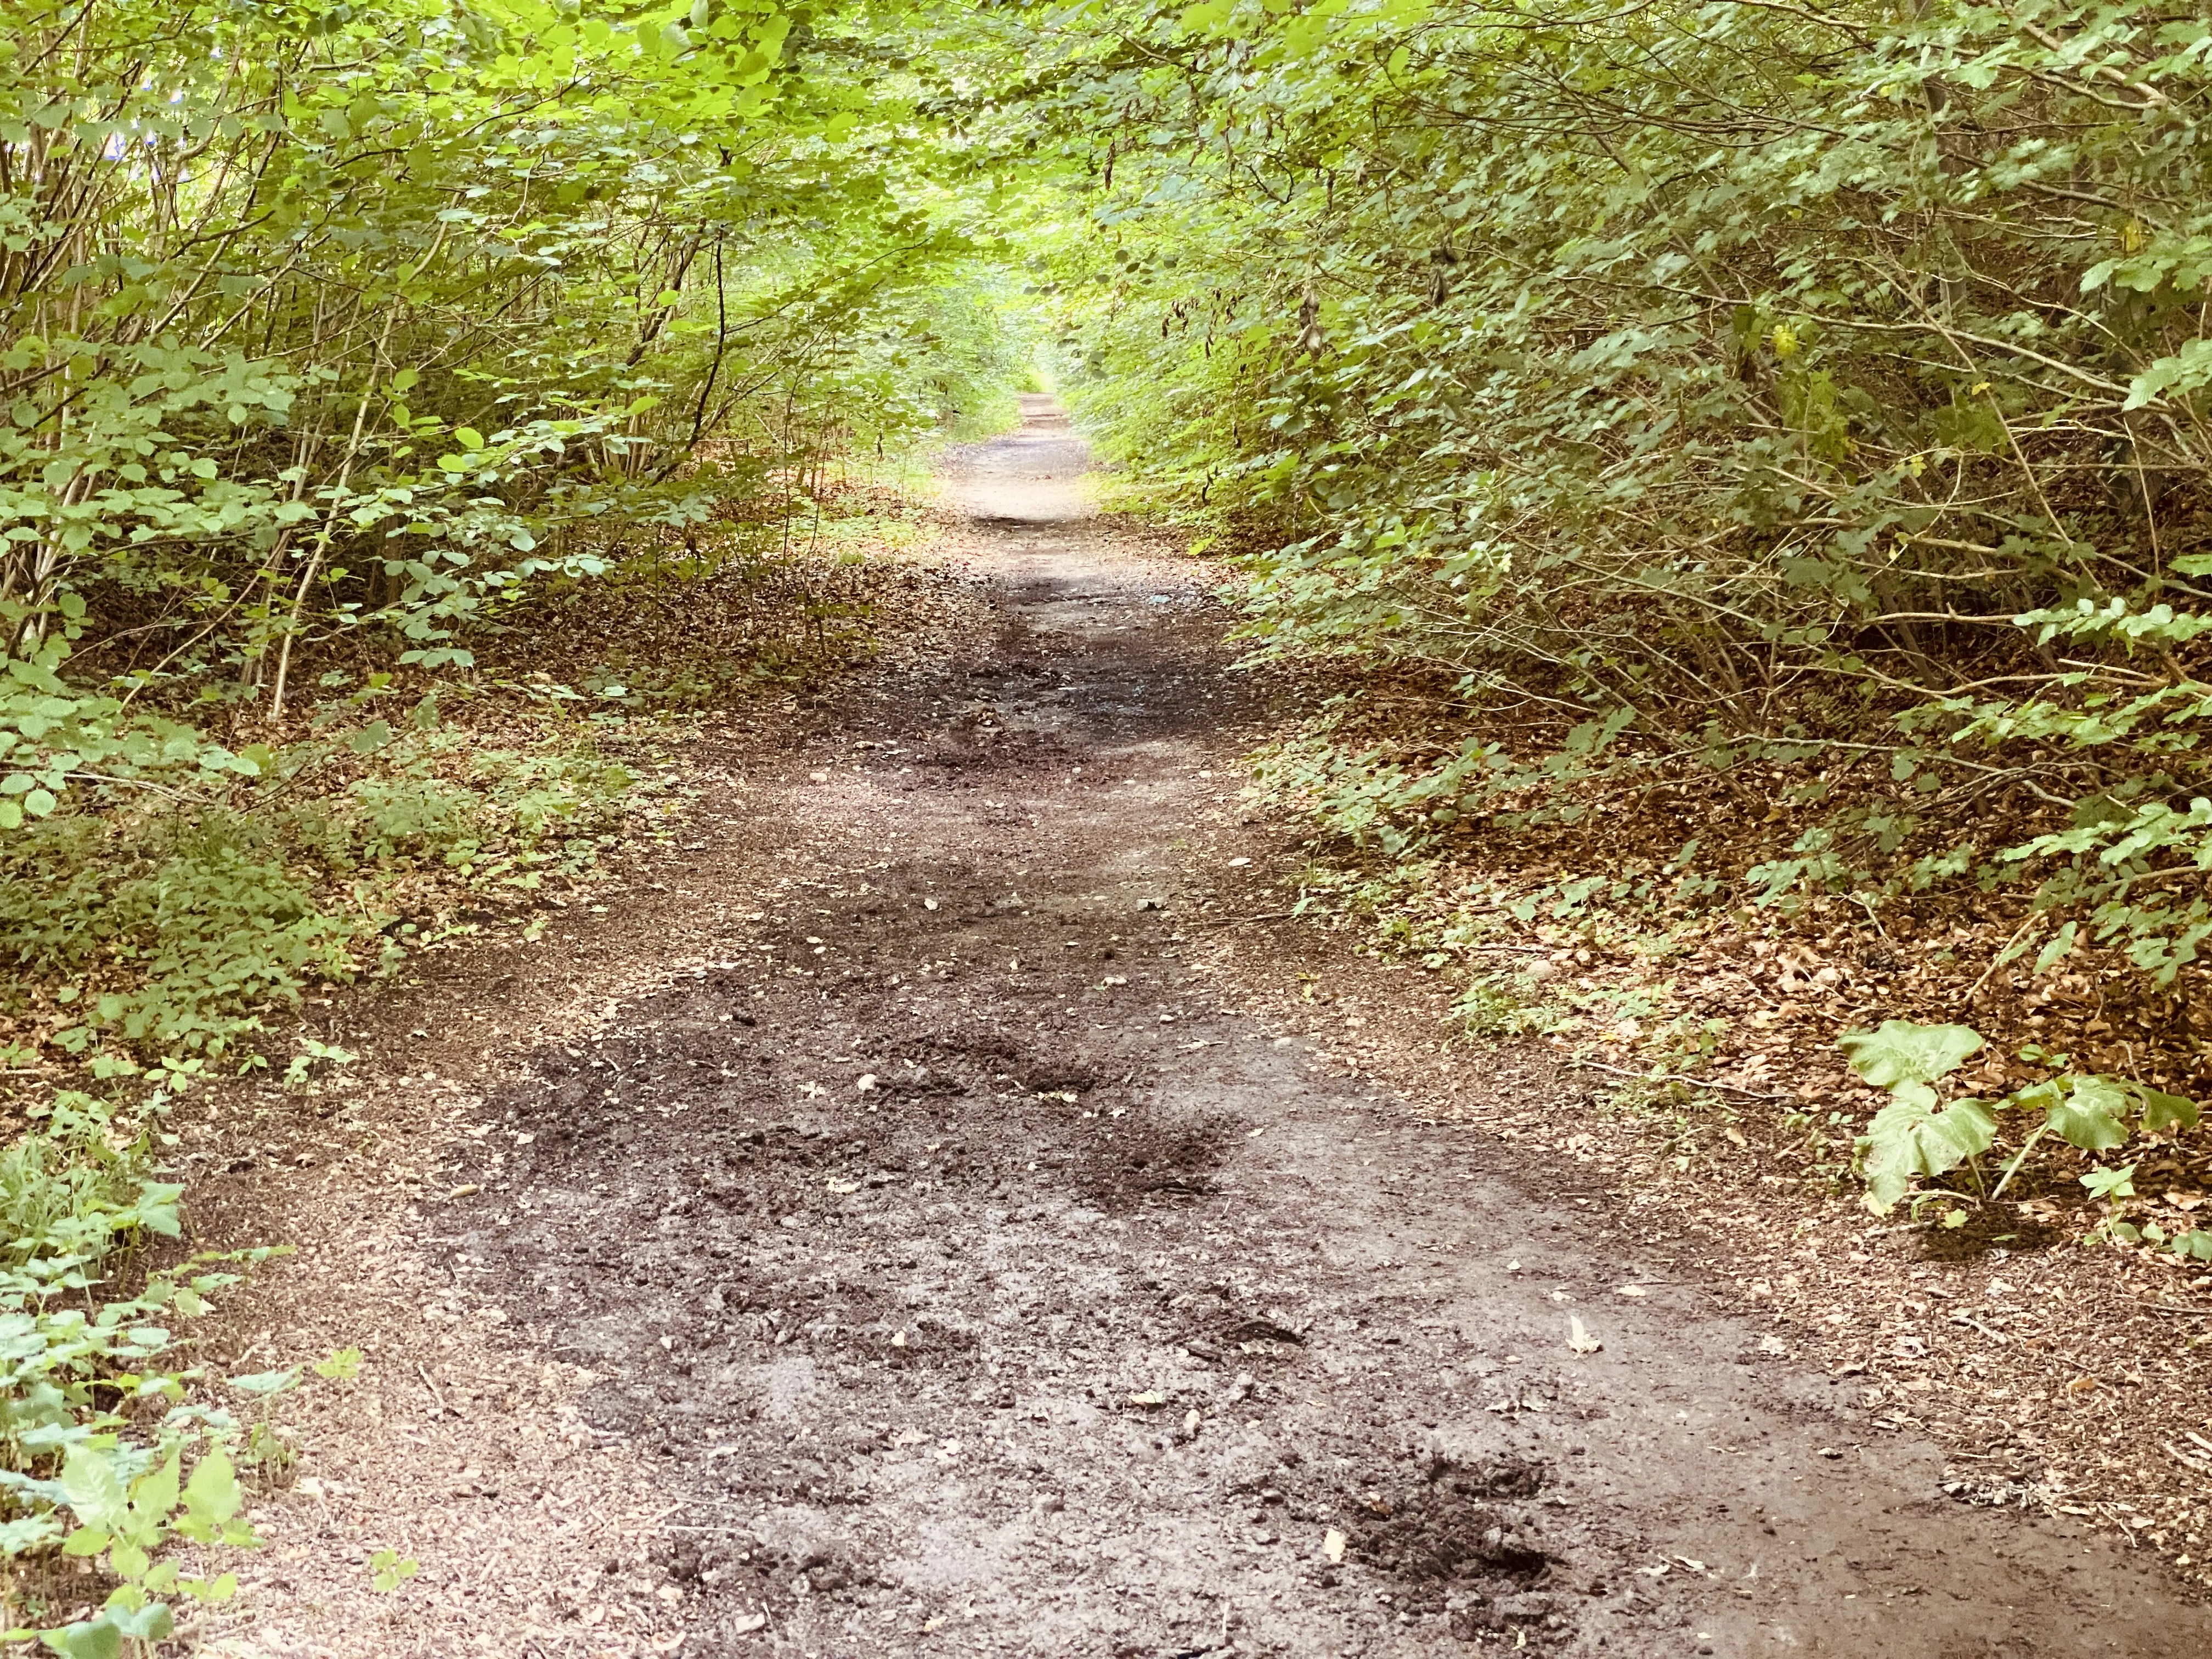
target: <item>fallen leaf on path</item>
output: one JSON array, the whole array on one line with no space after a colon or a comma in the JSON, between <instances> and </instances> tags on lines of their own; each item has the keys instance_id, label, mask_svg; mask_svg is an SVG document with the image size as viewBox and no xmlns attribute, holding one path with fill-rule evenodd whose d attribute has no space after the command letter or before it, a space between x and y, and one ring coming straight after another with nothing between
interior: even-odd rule
<instances>
[{"instance_id":1,"label":"fallen leaf on path","mask_svg":"<svg viewBox=\"0 0 2212 1659\"><path fill-rule=\"evenodd\" d=\"M1577 1353L1587 1354L1600 1351L1602 1346L1601 1341L1589 1334L1578 1317L1571 1316L1570 1348Z\"/></svg>"}]
</instances>

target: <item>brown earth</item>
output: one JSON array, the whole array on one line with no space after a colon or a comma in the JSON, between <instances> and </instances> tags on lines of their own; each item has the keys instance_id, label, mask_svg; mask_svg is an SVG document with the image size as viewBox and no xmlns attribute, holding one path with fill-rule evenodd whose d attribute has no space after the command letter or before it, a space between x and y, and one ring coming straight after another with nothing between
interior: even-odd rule
<instances>
[{"instance_id":1,"label":"brown earth","mask_svg":"<svg viewBox=\"0 0 2212 1659\"><path fill-rule=\"evenodd\" d=\"M1274 915L1290 837L1237 805L1239 758L1273 726L1264 680L1234 672L1206 573L1084 511L1082 445L1042 403L1021 432L969 453L951 479L967 520L940 576L970 624L775 731L728 733L702 758L702 797L687 830L597 916L570 912L533 947L431 957L421 983L331 1011L330 1030L372 1034L352 1086L238 1102L196 1187L203 1229L301 1243L232 1314L234 1368L358 1341L365 1374L295 1395L300 1477L263 1510L273 1543L207 1640L237 1653L286 1655L1421 1655L1455 1652L2178 1658L2212 1651L2212 1612L2071 1521L1966 1508L1942 1495L1940 1451L1914 1432L1873 1432L1856 1389L1725 1312L1676 1222L1633 1216L1580 1164L1501 1139L1481 1121L1561 1086L1540 1055L1456 1056L1455 1121L1293 1030L1300 974L1348 975L1377 995L1405 982ZM367 1558L386 1547L420 1564L396 1591L372 1589ZM1433 1041L1377 1015L1382 1040L1434 1072Z\"/></svg>"}]
</instances>

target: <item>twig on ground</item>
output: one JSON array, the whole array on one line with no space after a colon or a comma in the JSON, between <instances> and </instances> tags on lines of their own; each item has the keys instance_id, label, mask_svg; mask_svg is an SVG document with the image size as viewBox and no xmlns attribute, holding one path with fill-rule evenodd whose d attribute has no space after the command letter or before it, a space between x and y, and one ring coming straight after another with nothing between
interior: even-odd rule
<instances>
[{"instance_id":1,"label":"twig on ground","mask_svg":"<svg viewBox=\"0 0 2212 1659\"><path fill-rule=\"evenodd\" d=\"M2014 947L2047 912L2033 911L1992 957L1991 961L1960 1000L1970 1005L2001 965L2008 965Z\"/></svg>"},{"instance_id":2,"label":"twig on ground","mask_svg":"<svg viewBox=\"0 0 2212 1659\"><path fill-rule=\"evenodd\" d=\"M1596 1070L1630 1079L1648 1083L1681 1082L1692 1087L1720 1090L1760 1100L1787 1102L1794 1100L1796 1097L1756 1091L1717 1079L1696 1078L1668 1073L1649 1074L1579 1057L1570 1063L1577 1067Z\"/></svg>"},{"instance_id":3,"label":"twig on ground","mask_svg":"<svg viewBox=\"0 0 2212 1659\"><path fill-rule=\"evenodd\" d=\"M2183 1452L2170 1442L2161 1443L2163 1448L2177 1462L2199 1474L2212 1474L2212 1463L2203 1459L2193 1457Z\"/></svg>"}]
</instances>

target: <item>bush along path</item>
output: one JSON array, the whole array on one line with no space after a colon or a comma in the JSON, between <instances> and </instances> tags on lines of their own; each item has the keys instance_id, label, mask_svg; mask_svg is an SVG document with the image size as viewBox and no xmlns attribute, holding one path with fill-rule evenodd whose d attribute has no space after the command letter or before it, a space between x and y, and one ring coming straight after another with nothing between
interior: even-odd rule
<instances>
[{"instance_id":1,"label":"bush along path","mask_svg":"<svg viewBox=\"0 0 2212 1659\"><path fill-rule=\"evenodd\" d=\"M1678 1224L1634 1216L1579 1163L1492 1131L1559 1085L1538 1052L1457 1070L1454 1116L1393 1085L1432 1036L1316 1038L1285 981L1370 971L1275 914L1276 831L1237 814L1240 760L1277 720L1264 680L1234 673L1202 568L1085 514L1083 447L1048 404L1034 398L1022 430L964 453L951 472L975 605L937 659L885 669L805 712L789 732L725 738L687 839L643 865L603 916L569 913L528 951L447 956L416 985L333 1009L330 1032L364 1054L355 1078L227 1128L254 1164L202 1181L195 1215L301 1244L233 1314L231 1349L361 1347L360 1375L299 1395L294 1484L249 1515L266 1540L210 1638L259 1655L1430 1654L2199 1655L2212 1649L2212 1615L2115 1540L2069 1518L1971 1509L1944 1497L1942 1455L1917 1432L1873 1432L1852 1384L1713 1303Z\"/></svg>"}]
</instances>

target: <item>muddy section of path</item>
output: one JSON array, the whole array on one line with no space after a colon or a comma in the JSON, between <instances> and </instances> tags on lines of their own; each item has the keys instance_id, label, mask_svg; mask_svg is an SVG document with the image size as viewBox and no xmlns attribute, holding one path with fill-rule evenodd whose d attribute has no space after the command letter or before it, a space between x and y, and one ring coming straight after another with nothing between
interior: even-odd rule
<instances>
[{"instance_id":1,"label":"muddy section of path","mask_svg":"<svg viewBox=\"0 0 2212 1659\"><path fill-rule=\"evenodd\" d=\"M1948 1503L1932 1444L1867 1433L1839 1379L1803 1369L1750 1328L1716 1316L1661 1239L1632 1236L1577 1179L1334 1068L1266 1013L1267 998L1194 960L1229 937L1254 988L1305 945L1255 908L1268 832L1218 821L1265 715L1194 572L1089 515L1079 491L1085 448L1036 399L1023 430L969 453L951 481L988 593L988 623L929 668L879 676L823 710L793 748L747 757L744 789L711 800L638 925L588 941L530 1042L446 1042L438 1070L463 1091L422 1138L414 1237L447 1316L481 1334L482 1365L540 1380L574 1414L563 1433L528 1437L495 1388L428 1408L465 1479L422 1489L455 1537L491 1518L516 1549L599 1508L631 1517L614 1554L575 1561L575 1586L501 1599L497 1572L414 1624L399 1601L357 1638L295 1605L281 1621L308 1652L1080 1656L1796 1653L1933 1659L2212 1652L2212 1619L2093 1535ZM498 988L417 993L424 1020ZM428 1583L441 1530L416 1518ZM1492 1088L1546 1086L1503 1068Z\"/></svg>"}]
</instances>

